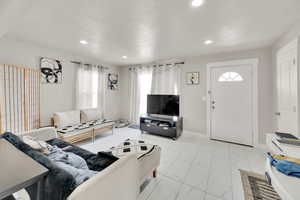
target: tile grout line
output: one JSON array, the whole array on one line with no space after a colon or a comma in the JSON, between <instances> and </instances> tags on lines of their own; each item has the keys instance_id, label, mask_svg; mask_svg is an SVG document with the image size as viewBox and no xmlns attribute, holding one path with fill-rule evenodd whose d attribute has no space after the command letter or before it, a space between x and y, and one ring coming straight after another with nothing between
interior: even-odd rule
<instances>
[{"instance_id":1,"label":"tile grout line","mask_svg":"<svg viewBox=\"0 0 300 200\"><path fill-rule=\"evenodd\" d=\"M172 181L179 182L180 184L180 182L171 177L168 176L160 172L158 173L165 177L172 180ZM152 194L157 187L160 182L160 180L153 189L146 199L147 200L151 197ZM177 160L175 159L174 161L169 164L170 165L171 165ZM180 153L175 157L178 158L180 154Z\"/></svg>"},{"instance_id":2,"label":"tile grout line","mask_svg":"<svg viewBox=\"0 0 300 200\"><path fill-rule=\"evenodd\" d=\"M209 171L206 183L204 200L206 199L206 195L209 194L207 191L209 180L211 176L211 171L209 170ZM212 150L210 147L211 153L210 151L211 154L209 162L209 168L210 170L212 166L212 158L213 160L212 156L213 158Z\"/></svg>"},{"instance_id":3,"label":"tile grout line","mask_svg":"<svg viewBox=\"0 0 300 200\"><path fill-rule=\"evenodd\" d=\"M219 199L223 199L223 198L226 193L226 190L222 195L218 196L214 194L207 192L207 190L204 192L209 195ZM230 154L231 156L229 149L230 151L230 145L228 145L228 149L229 159L231 162L231 157ZM232 169L231 171L232 167L231 163L230 161L230 175L231 175ZM231 184L231 192L232 190L232 180L231 176L230 176ZM210 177L210 175L207 181L207 186L208 188L208 184ZM211 162L212 164L212 159L210 160ZM233 195L232 196L233 198Z\"/></svg>"},{"instance_id":4,"label":"tile grout line","mask_svg":"<svg viewBox=\"0 0 300 200\"><path fill-rule=\"evenodd\" d=\"M147 196L145 199L146 200L148 200L149 199L151 195L154 191L158 185L161 181L160 179L158 182Z\"/></svg>"},{"instance_id":5,"label":"tile grout line","mask_svg":"<svg viewBox=\"0 0 300 200\"><path fill-rule=\"evenodd\" d=\"M175 182L181 183L183 185L190 187L194 189L205 193L205 190L202 189L190 184L186 183L183 181L177 180L167 175L163 174L161 174L162 176ZM214 196L213 194L212 196Z\"/></svg>"},{"instance_id":6,"label":"tile grout line","mask_svg":"<svg viewBox=\"0 0 300 200\"><path fill-rule=\"evenodd\" d=\"M193 161L192 161L190 166L189 167L189 168L184 177L178 191L174 200L177 200L179 196L180 191L183 185L185 185L184 182L185 178L186 180L187 175L190 171L192 167L193 163L194 164L197 157L200 153L200 149L199 149L195 156L192 158L194 158Z\"/></svg>"}]
</instances>

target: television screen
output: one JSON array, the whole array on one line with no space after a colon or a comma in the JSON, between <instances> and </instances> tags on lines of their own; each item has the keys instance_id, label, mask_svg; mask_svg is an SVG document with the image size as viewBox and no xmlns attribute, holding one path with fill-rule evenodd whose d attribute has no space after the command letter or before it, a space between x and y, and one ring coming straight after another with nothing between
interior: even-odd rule
<instances>
[{"instance_id":1,"label":"television screen","mask_svg":"<svg viewBox=\"0 0 300 200\"><path fill-rule=\"evenodd\" d=\"M150 114L155 114L173 116L179 116L179 111L180 97L177 95L148 95L147 100L147 113Z\"/></svg>"}]
</instances>

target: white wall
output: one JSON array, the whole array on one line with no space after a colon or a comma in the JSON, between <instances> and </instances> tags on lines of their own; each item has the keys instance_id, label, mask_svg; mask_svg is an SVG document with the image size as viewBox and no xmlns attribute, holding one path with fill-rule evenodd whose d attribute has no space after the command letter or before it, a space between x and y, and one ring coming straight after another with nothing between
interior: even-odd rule
<instances>
[{"instance_id":1,"label":"white wall","mask_svg":"<svg viewBox=\"0 0 300 200\"><path fill-rule=\"evenodd\" d=\"M108 90L107 88L106 93L106 100L105 117L109 119L120 119L121 117L121 105L122 101L126 101L126 99L122 99L121 93L120 89L116 90ZM120 78L120 67L112 66L105 72L108 73L117 73L119 76Z\"/></svg>"},{"instance_id":2,"label":"white wall","mask_svg":"<svg viewBox=\"0 0 300 200\"><path fill-rule=\"evenodd\" d=\"M75 83L76 67L73 63L67 62L62 62L63 70L62 84L41 84L40 90L41 94L40 96L41 102L40 100L41 110L41 126L50 125L51 123L51 118L54 112L73 110L75 106L75 88L74 90Z\"/></svg>"},{"instance_id":3,"label":"white wall","mask_svg":"<svg viewBox=\"0 0 300 200\"><path fill-rule=\"evenodd\" d=\"M29 67L39 67L39 58L42 56L59 59L63 61L63 80L62 84L41 84L41 121L42 126L49 125L53 112L64 111L74 109L75 105L75 84L76 66L68 61L72 60L81 61L91 63L104 64L100 61L95 59L79 56L53 49L44 47L27 42L14 40L7 38L0 38L0 63L5 64L14 64ZM116 119L120 117L119 101L120 91L112 91L108 90L106 93L106 100L107 104L106 109L107 118ZM107 73L112 72L119 73L119 68L115 66L109 66Z\"/></svg>"},{"instance_id":4,"label":"white wall","mask_svg":"<svg viewBox=\"0 0 300 200\"><path fill-rule=\"evenodd\" d=\"M182 87L181 102L182 100L181 110L184 120L184 130L193 131L203 134L207 134L206 119L206 100L205 102L206 94L206 65L211 62L242 59L257 58L259 59L258 74L258 102L259 112L258 110L259 139L260 143L264 143L265 139L265 134L273 131L274 122L273 115L273 99L272 52L270 47L266 48L219 54L205 56L201 56L184 59L185 63L182 67ZM121 95L124 100L128 98L129 94L128 87L128 67L123 67L121 70ZM185 84L185 80L186 72L192 72L194 71L200 71L200 84L192 86ZM129 101L123 101L122 100L121 117L128 119L129 107Z\"/></svg>"}]
</instances>

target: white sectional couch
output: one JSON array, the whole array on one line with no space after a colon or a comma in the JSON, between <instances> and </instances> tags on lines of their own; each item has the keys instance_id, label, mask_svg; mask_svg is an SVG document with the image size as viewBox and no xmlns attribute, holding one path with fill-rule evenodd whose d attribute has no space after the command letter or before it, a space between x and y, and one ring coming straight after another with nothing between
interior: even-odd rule
<instances>
[{"instance_id":1,"label":"white sectional couch","mask_svg":"<svg viewBox=\"0 0 300 200\"><path fill-rule=\"evenodd\" d=\"M115 162L108 167L79 186L69 195L68 200L93 200L97 199L114 200L137 200L139 193L141 184L146 180L146 178L152 175L156 178L156 170L160 164L160 160L161 148L155 145L154 144L154 149L141 157L136 154L129 154L125 156L121 157ZM29 136L33 137L38 140L46 141L58 137L57 130L53 127L48 127L44 128L38 129L23 133L21 137L25 136Z\"/></svg>"},{"instance_id":2,"label":"white sectional couch","mask_svg":"<svg viewBox=\"0 0 300 200\"><path fill-rule=\"evenodd\" d=\"M131 155L126 157L121 158L99 173L80 185L69 195L68 200L93 200L97 199L114 200L133 200L137 199L139 192L140 185L139 180L139 168L138 161L134 155ZM54 127L47 127L23 133L21 137L25 136L29 136L33 137L38 140L47 140L52 139L57 137L57 133Z\"/></svg>"}]
</instances>

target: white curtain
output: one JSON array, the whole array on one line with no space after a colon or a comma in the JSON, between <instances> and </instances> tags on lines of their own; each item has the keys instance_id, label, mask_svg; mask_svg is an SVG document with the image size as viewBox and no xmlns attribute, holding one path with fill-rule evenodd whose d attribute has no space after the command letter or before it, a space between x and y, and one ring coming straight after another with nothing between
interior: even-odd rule
<instances>
[{"instance_id":1,"label":"white curtain","mask_svg":"<svg viewBox=\"0 0 300 200\"><path fill-rule=\"evenodd\" d=\"M152 80L151 94L167 94L176 95L180 94L181 90L181 69L179 65L174 64L172 65L168 65L158 66L154 67L153 71Z\"/></svg>"},{"instance_id":2,"label":"white curtain","mask_svg":"<svg viewBox=\"0 0 300 200\"><path fill-rule=\"evenodd\" d=\"M147 113L147 94L173 94L177 95L180 94L181 88L181 67L175 64L174 65L152 66L134 67L130 68L129 74L130 80L130 89L129 93L130 99L130 121L136 124L139 124L139 117L143 114Z\"/></svg>"},{"instance_id":3,"label":"white curtain","mask_svg":"<svg viewBox=\"0 0 300 200\"><path fill-rule=\"evenodd\" d=\"M139 108L139 104L140 98L139 99L140 94L138 86L138 76L137 69L135 68L130 68L129 73L129 97L130 105L129 112L130 110L129 117L130 121L134 123L138 123Z\"/></svg>"},{"instance_id":4,"label":"white curtain","mask_svg":"<svg viewBox=\"0 0 300 200\"><path fill-rule=\"evenodd\" d=\"M106 109L106 98L107 80L107 73L105 73L105 71L103 67L101 67L98 72L99 76L98 85L98 108L101 110L102 114L102 118L105 118Z\"/></svg>"},{"instance_id":5,"label":"white curtain","mask_svg":"<svg viewBox=\"0 0 300 200\"><path fill-rule=\"evenodd\" d=\"M102 111L102 116L104 111L105 105L105 74L102 68L98 66L94 65L80 65L78 68L77 72L76 91L76 108L79 109L96 108L100 108Z\"/></svg>"},{"instance_id":6,"label":"white curtain","mask_svg":"<svg viewBox=\"0 0 300 200\"><path fill-rule=\"evenodd\" d=\"M147 95L151 93L152 73L152 67L144 66L142 67L135 67L131 68L129 72L130 80L130 92L129 90L130 96L130 121L136 124L139 124L139 118L141 115L146 113L147 105Z\"/></svg>"}]
</instances>

